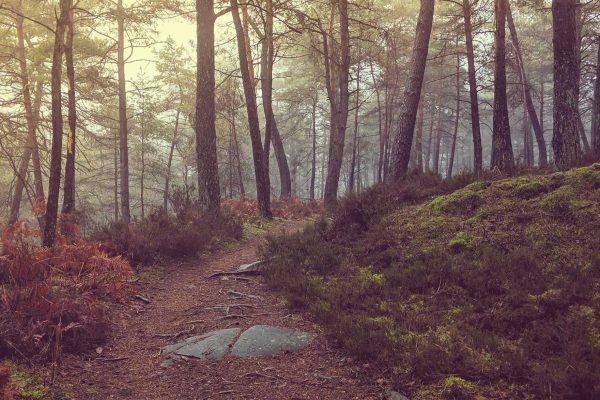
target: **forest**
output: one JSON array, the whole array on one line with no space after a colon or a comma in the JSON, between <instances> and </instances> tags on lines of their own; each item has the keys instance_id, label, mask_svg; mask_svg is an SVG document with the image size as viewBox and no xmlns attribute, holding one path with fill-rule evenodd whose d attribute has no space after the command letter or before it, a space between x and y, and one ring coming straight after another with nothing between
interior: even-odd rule
<instances>
[{"instance_id":1,"label":"forest","mask_svg":"<svg viewBox=\"0 0 600 400\"><path fill-rule=\"evenodd\" d=\"M76 399L80 398L217 399L600 399L600 1L589 0L0 0L0 399ZM280 346L266 354L261 339Z\"/></svg>"}]
</instances>

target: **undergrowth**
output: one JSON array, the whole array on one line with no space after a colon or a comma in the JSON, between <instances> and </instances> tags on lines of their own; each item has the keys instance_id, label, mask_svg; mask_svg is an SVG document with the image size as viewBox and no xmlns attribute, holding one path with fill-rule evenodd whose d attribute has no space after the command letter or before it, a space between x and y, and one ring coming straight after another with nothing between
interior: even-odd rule
<instances>
[{"instance_id":1,"label":"undergrowth","mask_svg":"<svg viewBox=\"0 0 600 400\"><path fill-rule=\"evenodd\" d=\"M102 252L97 244L82 242L68 244L61 236L54 248L43 248L38 245L40 232L30 229L24 222L6 228L2 236L2 252L0 258L0 358L13 357L30 360L57 361L63 352L75 352L86 350L105 341L111 331L106 310L110 303L122 300L128 291L126 281L132 272L129 263L120 257L111 257Z\"/></svg>"},{"instance_id":2,"label":"undergrowth","mask_svg":"<svg viewBox=\"0 0 600 400\"><path fill-rule=\"evenodd\" d=\"M600 226L600 164L568 172L471 183L465 178L445 183L431 177L413 178L394 188L379 187L345 200L331 222L324 220L289 238L270 239L263 253L271 261L266 280L284 295L291 309L305 311L326 327L346 351L360 358L372 360L390 373L394 385L413 399L516 399L521 398L600 399Z\"/></svg>"}]
</instances>

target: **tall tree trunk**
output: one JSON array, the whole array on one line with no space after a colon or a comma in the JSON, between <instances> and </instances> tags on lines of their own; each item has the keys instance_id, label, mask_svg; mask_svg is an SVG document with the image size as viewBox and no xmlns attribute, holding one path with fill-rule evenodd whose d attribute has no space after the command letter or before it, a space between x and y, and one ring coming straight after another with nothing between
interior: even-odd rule
<instances>
[{"instance_id":1,"label":"tall tree trunk","mask_svg":"<svg viewBox=\"0 0 600 400\"><path fill-rule=\"evenodd\" d=\"M546 145L542 127L540 121L536 112L531 93L531 86L527 74L520 44L515 24L514 23L510 1L506 1L507 9L507 22L511 35L511 39L516 55L521 84L523 88L525 106L534 131L538 147L539 161L539 167L544 167L548 164Z\"/></svg>"},{"instance_id":2,"label":"tall tree trunk","mask_svg":"<svg viewBox=\"0 0 600 400\"><path fill-rule=\"evenodd\" d=\"M507 173L511 173L514 166L514 161L509 120L507 92L506 65L505 28L506 23L507 5L507 0L495 0L495 22L496 26L495 33L495 67L494 90L494 103L491 164L492 168L497 168L501 171Z\"/></svg>"},{"instance_id":3,"label":"tall tree trunk","mask_svg":"<svg viewBox=\"0 0 600 400\"><path fill-rule=\"evenodd\" d=\"M240 148L238 140L236 122L236 106L233 102L231 110L231 126L233 137L237 170L238 179L239 183L240 196L243 197L245 196L245 191L241 161L240 152Z\"/></svg>"},{"instance_id":4,"label":"tall tree trunk","mask_svg":"<svg viewBox=\"0 0 600 400\"><path fill-rule=\"evenodd\" d=\"M208 210L214 211L220 208L220 192L216 136L215 74L215 43L214 29L215 17L213 0L196 0L197 22L197 77L195 117L196 129L196 146L198 173L198 185L200 200L203 206Z\"/></svg>"},{"instance_id":5,"label":"tall tree trunk","mask_svg":"<svg viewBox=\"0 0 600 400\"><path fill-rule=\"evenodd\" d=\"M401 179L406 175L412 144L417 111L421 94L426 65L433 20L435 0L421 0L421 5L419 14L408 82L404 94L404 98L400 113L398 132L394 144L392 152L392 179L397 180Z\"/></svg>"},{"instance_id":6,"label":"tall tree trunk","mask_svg":"<svg viewBox=\"0 0 600 400\"><path fill-rule=\"evenodd\" d=\"M69 0L68 22L66 29L66 37L64 50L68 85L68 121L69 129L67 139L67 149L65 169L65 176L62 214L69 214L75 211L75 190L76 186L75 182L76 138L77 113L76 108L75 77L73 54L74 24L74 17L73 0Z\"/></svg>"},{"instance_id":7,"label":"tall tree trunk","mask_svg":"<svg viewBox=\"0 0 600 400\"><path fill-rule=\"evenodd\" d=\"M265 141L264 145L265 159L267 163L267 172L268 168L271 140L272 142L274 151L278 166L281 190L281 198L291 197L291 178L287 158L281 137L275 119L272 102L273 83L274 47L273 19L274 17L273 0L266 0L266 7L265 30L262 44L261 65L261 79L263 106L265 117Z\"/></svg>"},{"instance_id":8,"label":"tall tree trunk","mask_svg":"<svg viewBox=\"0 0 600 400\"><path fill-rule=\"evenodd\" d=\"M432 145L436 120L439 126L440 120L440 112L439 107L440 99L441 95L439 89L433 99L431 107L431 115L428 136L427 150L425 160L425 171L431 171L430 164L431 157L432 153Z\"/></svg>"},{"instance_id":9,"label":"tall tree trunk","mask_svg":"<svg viewBox=\"0 0 600 400\"><path fill-rule=\"evenodd\" d=\"M480 175L483 169L483 158L481 137L480 118L478 99L478 94L475 63L474 52L472 24L472 8L470 0L463 0L463 7L465 31L466 45L468 68L468 76L470 97L471 119L473 142L474 164L474 171L476 176Z\"/></svg>"},{"instance_id":10,"label":"tall tree trunk","mask_svg":"<svg viewBox=\"0 0 600 400\"><path fill-rule=\"evenodd\" d=\"M352 155L350 169L349 183L348 192L354 192L355 188L356 174L357 152L359 133L359 121L360 99L360 77L361 67L360 60L357 69L357 78L356 76L357 88L355 94L354 134L353 138Z\"/></svg>"},{"instance_id":11,"label":"tall tree trunk","mask_svg":"<svg viewBox=\"0 0 600 400\"><path fill-rule=\"evenodd\" d=\"M582 60L581 49L583 29L583 17L581 0L576 0L576 25L577 23L576 35L577 67L579 71L577 81L577 93L578 111L579 115L578 120L578 128L580 137L584 152L587 153L591 152L591 148L588 140L582 118L581 112L579 108L580 98L581 76L581 66Z\"/></svg>"},{"instance_id":12,"label":"tall tree trunk","mask_svg":"<svg viewBox=\"0 0 600 400\"><path fill-rule=\"evenodd\" d=\"M28 133L26 144L20 160L17 172L18 176L16 181L10 208L8 224L13 224L17 222L19 215L24 189L26 185L27 176L27 172L29 168L29 164L32 157L32 147ZM43 85L41 81L36 82L36 89L33 106L35 131L37 131L40 110L43 91Z\"/></svg>"},{"instance_id":13,"label":"tall tree trunk","mask_svg":"<svg viewBox=\"0 0 600 400\"><path fill-rule=\"evenodd\" d=\"M49 184L44 231L43 243L45 247L51 247L54 245L56 234L60 188L62 155L63 124L61 90L62 68L62 60L64 49L64 33L68 18L70 0L60 0L60 14L56 26L51 76L52 96L52 145Z\"/></svg>"},{"instance_id":14,"label":"tall tree trunk","mask_svg":"<svg viewBox=\"0 0 600 400\"><path fill-rule=\"evenodd\" d=\"M130 223L130 211L129 170L128 143L128 133L127 108L126 91L125 68L124 50L125 20L125 15L123 7L123 0L118 0L117 7L117 23L118 33L117 54L118 84L119 118L119 131L120 139L119 143L120 165L120 184L121 206L121 218L124 223Z\"/></svg>"},{"instance_id":15,"label":"tall tree trunk","mask_svg":"<svg viewBox=\"0 0 600 400\"><path fill-rule=\"evenodd\" d=\"M440 162L441 148L443 121L442 117L443 115L442 106L441 102L438 108L436 131L434 139L433 148L433 171L437 176L440 172Z\"/></svg>"},{"instance_id":16,"label":"tall tree trunk","mask_svg":"<svg viewBox=\"0 0 600 400\"><path fill-rule=\"evenodd\" d=\"M376 183L382 183L383 167L383 130L383 113L381 101L381 96L380 91L375 78L374 67L372 58L370 61L370 70L376 96L377 102L378 124L379 151L379 153L377 168L377 176Z\"/></svg>"},{"instance_id":17,"label":"tall tree trunk","mask_svg":"<svg viewBox=\"0 0 600 400\"><path fill-rule=\"evenodd\" d=\"M141 140L141 157L140 180L140 196L141 218L144 219L145 217L145 167L146 169L145 162L145 107L143 99L142 102L142 106L140 126Z\"/></svg>"},{"instance_id":18,"label":"tall tree trunk","mask_svg":"<svg viewBox=\"0 0 600 400\"><path fill-rule=\"evenodd\" d=\"M167 169L166 173L164 190L163 195L163 208L166 212L168 209L168 202L169 198L170 184L172 164L174 152L178 137L180 116L181 114L181 110L178 106L176 113L175 126L167 162Z\"/></svg>"},{"instance_id":19,"label":"tall tree trunk","mask_svg":"<svg viewBox=\"0 0 600 400\"><path fill-rule=\"evenodd\" d=\"M114 173L113 178L114 186L113 184L114 191L113 195L114 209L114 223L118 222L120 219L119 194L119 163L118 130L114 136L113 154L114 160Z\"/></svg>"},{"instance_id":20,"label":"tall tree trunk","mask_svg":"<svg viewBox=\"0 0 600 400\"><path fill-rule=\"evenodd\" d=\"M456 145L458 137L459 124L460 120L460 112L461 102L460 95L461 89L460 62L460 53L458 50L458 36L456 42L457 51L456 58L457 65L456 66L456 94L455 117L455 122L451 148L449 156L447 177L451 179L453 172L453 166L455 157Z\"/></svg>"},{"instance_id":21,"label":"tall tree trunk","mask_svg":"<svg viewBox=\"0 0 600 400\"><path fill-rule=\"evenodd\" d=\"M245 95L248 118L253 154L256 184L257 197L260 215L265 218L272 218L272 214L270 206L270 190L267 177L266 164L261 139L260 128L255 93L252 83L248 62L245 41L245 34L239 14L238 5L237 0L230 0L232 10L232 14L236 32L240 66Z\"/></svg>"},{"instance_id":22,"label":"tall tree trunk","mask_svg":"<svg viewBox=\"0 0 600 400\"><path fill-rule=\"evenodd\" d=\"M348 7L348 0L337 0L337 6L339 14L340 38L340 53L339 68L332 68L336 73L338 79L337 90L339 91L337 95L330 89L328 90L331 104L335 106L332 118L332 126L336 129L332 129L329 147L328 171L325 186L324 201L326 209L333 209L337 204L337 197L341 168L343 159L345 139L349 109L349 79L350 57L350 41ZM332 60L327 60L330 65ZM333 62L337 65L337 59Z\"/></svg>"},{"instance_id":23,"label":"tall tree trunk","mask_svg":"<svg viewBox=\"0 0 600 400\"><path fill-rule=\"evenodd\" d=\"M317 122L317 117L318 91L317 93L316 91L312 100L312 150L311 169L311 173L309 193L309 197L311 201L315 201L316 167L317 169L317 128L316 130Z\"/></svg>"},{"instance_id":24,"label":"tall tree trunk","mask_svg":"<svg viewBox=\"0 0 600 400\"><path fill-rule=\"evenodd\" d=\"M598 51L596 67L596 73L594 95L592 118L592 150L596 155L600 155L600 34L597 38L598 44Z\"/></svg>"},{"instance_id":25,"label":"tall tree trunk","mask_svg":"<svg viewBox=\"0 0 600 400\"><path fill-rule=\"evenodd\" d=\"M578 0L553 0L552 4L553 26L554 68L554 124L553 145L555 165L560 169L564 170L578 165L581 161L581 151L579 139L578 121L579 117L578 104L578 87L579 67L577 45L577 24L576 17L578 4Z\"/></svg>"},{"instance_id":26,"label":"tall tree trunk","mask_svg":"<svg viewBox=\"0 0 600 400\"><path fill-rule=\"evenodd\" d=\"M420 102L417 117L416 140L415 145L416 167L418 172L421 173L423 172L423 140L424 118L424 111L426 103L426 100L423 94Z\"/></svg>"},{"instance_id":27,"label":"tall tree trunk","mask_svg":"<svg viewBox=\"0 0 600 400\"><path fill-rule=\"evenodd\" d=\"M15 20L17 35L17 55L19 62L19 69L27 126L28 138L27 142L30 149L34 176L35 199L33 207L34 209L34 214L38 215L38 219L40 222L40 227L43 228L45 201L44 188L37 136L37 119L34 114L31 97L31 91L25 46L24 21L22 14L22 0L17 1L17 15Z\"/></svg>"}]
</instances>

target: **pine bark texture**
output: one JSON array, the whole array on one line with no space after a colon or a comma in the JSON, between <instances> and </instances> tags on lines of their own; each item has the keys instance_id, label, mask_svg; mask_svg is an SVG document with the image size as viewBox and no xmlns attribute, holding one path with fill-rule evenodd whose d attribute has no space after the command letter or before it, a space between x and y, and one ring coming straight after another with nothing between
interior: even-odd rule
<instances>
[{"instance_id":1,"label":"pine bark texture","mask_svg":"<svg viewBox=\"0 0 600 400\"><path fill-rule=\"evenodd\" d=\"M404 98L400 113L398 131L394 143L391 158L391 179L396 180L403 179L407 172L416 120L416 116L420 99L426 66L433 21L435 2L434 0L421 0L421 5L417 24L415 41L412 55L410 71L406 88L404 94Z\"/></svg>"},{"instance_id":2,"label":"pine bark texture","mask_svg":"<svg viewBox=\"0 0 600 400\"><path fill-rule=\"evenodd\" d=\"M128 224L131 220L130 211L129 170L128 143L127 99L126 92L124 47L125 25L125 15L123 7L123 0L119 0L117 6L117 28L118 32L117 55L118 83L119 123L119 156L121 212L121 221Z\"/></svg>"},{"instance_id":3,"label":"pine bark texture","mask_svg":"<svg viewBox=\"0 0 600 400\"><path fill-rule=\"evenodd\" d=\"M77 120L75 82L75 74L73 54L74 30L74 19L73 0L69 0L68 21L66 31L65 47L64 49L68 87L68 125L67 148L65 170L65 176L63 202L63 206L62 213L69 214L75 211L76 207L75 198L75 191L76 187L75 183L76 173L75 167L76 153L76 134Z\"/></svg>"}]
</instances>

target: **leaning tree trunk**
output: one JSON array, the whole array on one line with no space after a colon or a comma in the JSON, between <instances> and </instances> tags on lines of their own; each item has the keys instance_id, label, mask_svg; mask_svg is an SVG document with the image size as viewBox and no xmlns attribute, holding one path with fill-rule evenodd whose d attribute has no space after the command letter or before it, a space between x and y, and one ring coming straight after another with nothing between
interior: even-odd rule
<instances>
[{"instance_id":1,"label":"leaning tree trunk","mask_svg":"<svg viewBox=\"0 0 600 400\"><path fill-rule=\"evenodd\" d=\"M594 95L594 99L592 119L592 150L596 155L600 155L600 35L598 35L598 53L596 67L596 74Z\"/></svg>"},{"instance_id":2,"label":"leaning tree trunk","mask_svg":"<svg viewBox=\"0 0 600 400\"><path fill-rule=\"evenodd\" d=\"M37 119L34 114L31 97L31 92L25 45L25 37L23 24L25 19L22 15L22 0L17 1L17 16L15 20L17 39L17 55L19 63L19 69L27 127L28 138L27 139L28 146L30 150L33 168L35 195L35 200L33 206L34 214L38 215L40 226L43 230L45 196L37 136Z\"/></svg>"},{"instance_id":3,"label":"leaning tree trunk","mask_svg":"<svg viewBox=\"0 0 600 400\"><path fill-rule=\"evenodd\" d=\"M198 186L201 204L208 210L218 210L220 206L220 192L216 136L215 74L215 64L214 29L215 17L213 0L196 0L197 20L197 76L195 122L196 126L196 146L198 173Z\"/></svg>"},{"instance_id":4,"label":"leaning tree trunk","mask_svg":"<svg viewBox=\"0 0 600 400\"><path fill-rule=\"evenodd\" d=\"M17 222L19 215L23 194L26 184L27 173L32 155L32 148L29 136L19 163L17 174L18 174L13 195L11 202L8 224L13 224ZM42 82L36 82L36 90L33 107L34 115L34 123L35 131L37 131L43 91L43 86ZM43 219L40 219L41 225L43 227Z\"/></svg>"},{"instance_id":5,"label":"leaning tree trunk","mask_svg":"<svg viewBox=\"0 0 600 400\"><path fill-rule=\"evenodd\" d=\"M402 179L407 173L416 119L416 116L421 94L426 65L433 20L435 0L421 0L421 4L419 16L417 24L416 35L411 62L411 67L407 85L404 94L404 98L400 113L398 132L393 147L391 161L391 175L394 180Z\"/></svg>"},{"instance_id":6,"label":"leaning tree trunk","mask_svg":"<svg viewBox=\"0 0 600 400\"><path fill-rule=\"evenodd\" d=\"M581 161L581 151L579 139L578 121L579 117L578 106L578 85L579 67L577 45L577 24L576 17L578 4L578 0L553 0L552 4L553 24L554 72L554 120L553 147L555 164L559 169L564 170L578 165Z\"/></svg>"},{"instance_id":7,"label":"leaning tree trunk","mask_svg":"<svg viewBox=\"0 0 600 400\"><path fill-rule=\"evenodd\" d=\"M119 136L120 172L121 217L123 223L129 223L131 218L130 213L129 169L128 144L127 109L126 92L125 68L124 49L124 40L125 30L124 26L125 18L123 6L123 0L119 0L117 6L117 17L118 33L117 54L118 84L119 118Z\"/></svg>"},{"instance_id":8,"label":"leaning tree trunk","mask_svg":"<svg viewBox=\"0 0 600 400\"><path fill-rule=\"evenodd\" d=\"M270 190L267 177L266 164L261 139L259 120L255 93L249 68L245 43L245 35L239 13L237 0L230 0L232 14L236 32L240 66L245 96L252 147L255 173L257 197L260 215L265 218L272 218L272 214L270 206Z\"/></svg>"},{"instance_id":9,"label":"leaning tree trunk","mask_svg":"<svg viewBox=\"0 0 600 400\"><path fill-rule=\"evenodd\" d=\"M62 60L64 49L64 33L68 18L69 6L70 0L60 0L60 15L56 25L51 77L52 95L52 144L50 170L49 184L44 231L43 243L45 247L52 247L55 241L57 224L59 195L60 191L62 151L63 123L61 91L62 67Z\"/></svg>"},{"instance_id":10,"label":"leaning tree trunk","mask_svg":"<svg viewBox=\"0 0 600 400\"><path fill-rule=\"evenodd\" d=\"M329 149L329 154L327 174L324 193L324 201L326 209L333 209L337 204L337 196L340 176L343 158L345 139L349 109L349 80L350 58L350 41L348 7L348 0L338 0L337 4L339 13L340 37L340 53L339 68L332 68L337 74L338 81L337 88L339 92L336 100L333 102L331 98L333 90L329 90L330 94L330 103L335 105L332 117L332 128ZM327 61L331 65L331 59ZM337 65L337 59L333 62Z\"/></svg>"},{"instance_id":11,"label":"leaning tree trunk","mask_svg":"<svg viewBox=\"0 0 600 400\"><path fill-rule=\"evenodd\" d=\"M471 119L473 141L474 161L474 171L476 176L481 175L483 168L483 160L480 121L480 117L478 99L478 94L474 53L472 26L472 8L470 0L463 0L463 7L465 31L468 68L468 76L470 97Z\"/></svg>"},{"instance_id":12,"label":"leaning tree trunk","mask_svg":"<svg viewBox=\"0 0 600 400\"><path fill-rule=\"evenodd\" d=\"M511 35L511 40L515 50L521 83L523 88L525 105L532 125L538 146L539 160L539 167L544 167L548 164L546 145L542 127L540 121L536 112L531 93L531 86L526 71L521 48L513 18L512 11L509 0L507 3L507 19L508 25Z\"/></svg>"},{"instance_id":13,"label":"leaning tree trunk","mask_svg":"<svg viewBox=\"0 0 600 400\"><path fill-rule=\"evenodd\" d=\"M69 214L75 211L75 182L76 134L77 116L76 107L75 76L73 53L74 25L74 19L73 0L69 0L68 23L66 29L66 37L64 50L68 85L68 122L69 128L67 140L67 149L65 169L65 176L62 214Z\"/></svg>"},{"instance_id":14,"label":"leaning tree trunk","mask_svg":"<svg viewBox=\"0 0 600 400\"><path fill-rule=\"evenodd\" d=\"M506 63L505 31L507 8L507 0L495 0L495 58L494 101L491 164L492 168L498 168L501 172L508 173L512 172L514 165L514 161L509 120L507 92Z\"/></svg>"}]
</instances>

